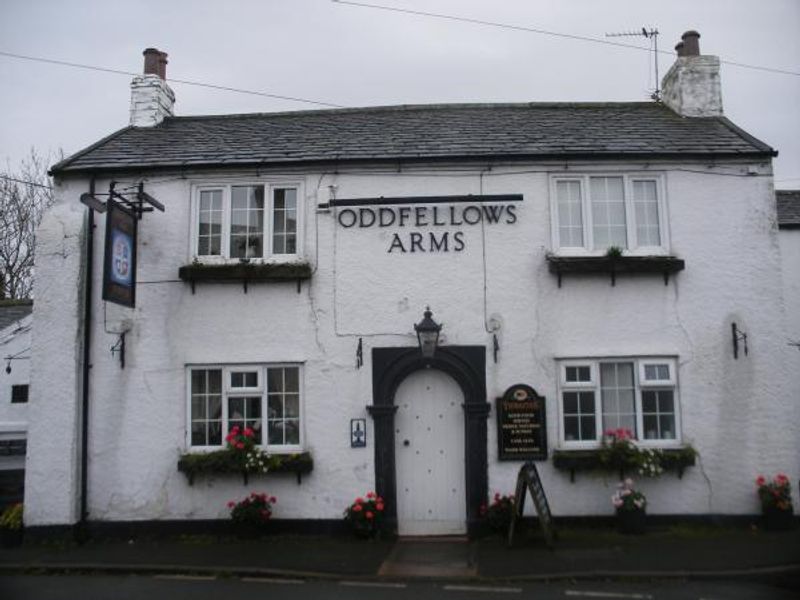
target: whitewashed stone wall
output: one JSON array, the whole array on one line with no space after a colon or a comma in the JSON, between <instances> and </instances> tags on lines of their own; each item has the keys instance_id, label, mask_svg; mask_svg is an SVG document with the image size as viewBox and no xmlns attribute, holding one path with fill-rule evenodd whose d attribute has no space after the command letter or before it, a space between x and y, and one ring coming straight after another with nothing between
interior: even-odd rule
<instances>
[{"instance_id":1,"label":"whitewashed stone wall","mask_svg":"<svg viewBox=\"0 0 800 600\"><path fill-rule=\"evenodd\" d=\"M30 315L15 322L0 330L0 359L9 356L17 356L22 359L10 361L11 373L7 373L5 369L8 363L4 360L0 364L0 440L10 440L25 439L27 435L28 409L28 403L11 403L13 385L26 385L30 383L30 353L32 317ZM0 456L0 469L24 469L24 456Z\"/></svg>"},{"instance_id":2,"label":"whitewashed stone wall","mask_svg":"<svg viewBox=\"0 0 800 600\"><path fill-rule=\"evenodd\" d=\"M90 428L90 518L109 520L217 518L227 516L226 501L260 489L278 496L275 518L339 518L351 498L374 487L373 434L366 406L372 403L370 348L417 344L412 330L427 303L444 326L445 344L487 346L487 398L491 401L513 383L528 383L547 398L550 449L558 445L559 409L556 394L556 358L677 354L683 437L700 451L702 461L680 480L672 474L643 484L653 514L757 512L752 480L760 472L800 473L800 406L790 392L797 380L794 350L785 344L779 252L769 164L664 165L619 163L598 165L570 164L569 172L638 172L645 169L665 175L672 253L686 260L686 268L665 286L660 276L620 277L613 288L607 277L566 276L560 289L544 258L550 247L549 172L562 172L563 165L534 164L467 170L464 165L350 172L294 174L239 173L248 180L303 180L303 250L315 273L298 294L295 283L251 284L246 295L239 284L197 284L196 293L176 278L179 267L190 262L191 194L193 183L229 181L237 174L160 174L147 184L148 192L166 204L166 213L146 214L140 227L137 309L131 310L100 302L100 249L96 249ZM298 485L292 475L256 478L245 488L239 478L199 480L191 487L175 466L187 443L186 363L303 362L303 410L306 447L315 457L315 470ZM317 203L328 201L328 185L335 185L338 198L523 193L515 223L463 227L463 252L388 254L395 228L344 228L336 224L336 211L316 212ZM38 500L31 523L72 522L65 495L74 493L68 461L75 459L76 356L71 350L50 365L34 363L36 414L34 472L28 481L36 496L59 493L59 500ZM555 515L610 515L614 478L579 474L575 483L548 463L539 463L543 481ZM48 274L69 265L69 275L45 295L53 296L37 315L35 346L45 352L64 351L47 345L50 327L63 339L76 339L77 265L49 252ZM518 463L498 463L495 415L488 420L489 491L512 492ZM89 183L77 179L63 189L57 214L72 215ZM750 356L733 360L729 326L734 319L749 336ZM367 417L369 448L349 448L349 419ZM124 371L109 351L121 330L130 328ZM489 320L501 324L499 363L492 362ZM52 460L65 475L58 481L44 479L42 466ZM355 368L358 339L364 340L364 367ZM749 169L761 176L742 177Z\"/></svg>"}]
</instances>

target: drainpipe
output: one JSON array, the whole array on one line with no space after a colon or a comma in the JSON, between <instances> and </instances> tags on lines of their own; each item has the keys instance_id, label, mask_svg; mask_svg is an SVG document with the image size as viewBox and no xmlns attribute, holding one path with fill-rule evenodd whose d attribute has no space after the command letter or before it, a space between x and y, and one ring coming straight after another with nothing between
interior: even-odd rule
<instances>
[{"instance_id":1,"label":"drainpipe","mask_svg":"<svg viewBox=\"0 0 800 600\"><path fill-rule=\"evenodd\" d=\"M82 378L81 433L81 476L80 499L80 518L75 533L76 542L85 542L89 536L87 519L88 515L88 441L89 407L90 361L93 276L94 220L94 209L89 207L87 240L86 277L84 305L84 326ZM89 193L93 196L95 191L95 178L91 177Z\"/></svg>"}]
</instances>

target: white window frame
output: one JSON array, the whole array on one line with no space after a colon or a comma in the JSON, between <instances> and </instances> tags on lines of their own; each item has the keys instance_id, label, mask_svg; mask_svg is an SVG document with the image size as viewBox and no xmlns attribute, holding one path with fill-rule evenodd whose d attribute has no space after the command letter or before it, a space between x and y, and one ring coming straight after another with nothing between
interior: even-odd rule
<instances>
[{"instance_id":1,"label":"white window frame","mask_svg":"<svg viewBox=\"0 0 800 600\"><path fill-rule=\"evenodd\" d=\"M634 390L637 446L648 448L665 448L680 447L682 443L680 396L677 368L677 359L673 356L613 356L611 357L589 357L584 359L570 358L556 360L559 373L557 394L558 402L559 444L564 449L592 449L601 447L603 424L602 390L599 376L601 363L633 363L634 379ZM595 394L595 412L596 440L567 440L565 434L563 392L593 390ZM644 439L644 423L642 405L642 391L660 390L672 390L675 420L675 439ZM670 372L670 380L649 381L644 383L644 365L669 364ZM591 366L592 383L580 382L566 382L566 370L567 366Z\"/></svg>"},{"instance_id":2,"label":"white window frame","mask_svg":"<svg viewBox=\"0 0 800 600\"><path fill-rule=\"evenodd\" d=\"M669 255L669 232L664 175L651 173L603 172L598 171L578 174L551 174L549 187L550 197L551 235L553 252L561 256L603 256L608 251L606 247L596 248L594 242L591 196L589 180L593 177L615 177L623 179L623 187L626 221L627 248L623 248L623 255L637 256L652 255ZM581 186L581 200L584 247L562 247L560 243L560 235L557 186L558 181L578 181ZM654 181L656 185L659 225L659 233L661 242L660 246L639 246L638 241L635 207L633 197L633 183L637 181Z\"/></svg>"},{"instance_id":3,"label":"white window frame","mask_svg":"<svg viewBox=\"0 0 800 600\"><path fill-rule=\"evenodd\" d=\"M278 180L240 180L221 183L208 182L193 184L191 191L191 199L190 260L208 264L237 264L243 259L230 256L231 196L233 187L252 186L263 186L265 198L263 241L264 256L248 259L252 263L271 263L299 261L303 255L304 223L304 189L303 182L295 179L282 179ZM296 252L292 254L277 254L272 252L273 243L274 193L276 189L296 189ZM200 201L201 192L222 190L222 236L219 256L199 254L199 235Z\"/></svg>"},{"instance_id":4,"label":"white window frame","mask_svg":"<svg viewBox=\"0 0 800 600\"><path fill-rule=\"evenodd\" d=\"M225 438L229 429L228 400L231 398L261 396L262 443L257 446L272 454L285 454L303 452L305 447L305 415L304 364L297 362L282 362L278 363L244 364L186 364L186 388L185 443L188 450L194 452L208 452L226 448ZM268 394L267 370L271 368L288 368L298 368L299 422L299 444L273 445L267 444L268 434L267 420ZM222 426L221 445L192 445L192 372L196 370L221 370L222 381L221 390L222 416ZM248 387L232 388L230 384L230 374L236 372L251 372L259 371L259 388Z\"/></svg>"}]
</instances>

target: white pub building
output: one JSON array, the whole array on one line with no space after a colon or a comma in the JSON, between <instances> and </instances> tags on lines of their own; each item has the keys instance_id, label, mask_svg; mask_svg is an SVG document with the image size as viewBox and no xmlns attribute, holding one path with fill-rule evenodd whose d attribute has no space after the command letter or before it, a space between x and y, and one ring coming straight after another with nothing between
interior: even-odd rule
<instances>
[{"instance_id":1,"label":"white pub building","mask_svg":"<svg viewBox=\"0 0 800 600\"><path fill-rule=\"evenodd\" d=\"M26 525L209 523L228 518L227 502L258 490L278 497L272 518L288 527L335 528L352 498L373 489L386 499L388 528L401 534L474 534L494 493L512 493L522 462L535 459L554 517L608 516L619 472L600 469L598 453L605 430L627 428L641 448L659 449L665 471L658 479L635 478L649 499L649 515L749 515L760 511L752 482L758 473L800 475L800 359L787 331L771 160L777 153L723 116L718 58L699 54L698 33L686 32L659 102L423 105L216 116L173 116L174 94L165 81L166 54L145 50L145 70L132 83L131 124L53 167L58 203L40 226L33 328L25 504ZM222 449L231 426L252 427L259 445L281 461L271 472L248 477L185 468L194 457ZM141 218L113 221L111 204L124 207Z\"/></svg>"}]
</instances>

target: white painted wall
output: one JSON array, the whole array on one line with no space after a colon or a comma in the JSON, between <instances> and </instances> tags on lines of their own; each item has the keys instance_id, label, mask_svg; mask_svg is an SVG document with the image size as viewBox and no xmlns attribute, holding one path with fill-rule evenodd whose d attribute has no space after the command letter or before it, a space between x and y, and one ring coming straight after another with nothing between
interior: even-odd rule
<instances>
[{"instance_id":1,"label":"white painted wall","mask_svg":"<svg viewBox=\"0 0 800 600\"><path fill-rule=\"evenodd\" d=\"M30 362L26 357L30 357L31 331L32 317L29 315L0 330L0 359L9 356L18 356L22 359L10 361L11 373L6 372L7 361L0 362L0 440L25 439L27 434L28 412L28 403L11 403L12 391L12 386L30 384ZM20 469L24 467L25 456L0 456L0 469Z\"/></svg>"},{"instance_id":2,"label":"white painted wall","mask_svg":"<svg viewBox=\"0 0 800 600\"><path fill-rule=\"evenodd\" d=\"M190 262L191 184L218 181L236 174L160 174L147 184L147 191L166 205L166 213L146 214L140 226L138 308L131 310L100 302L101 252L96 249L90 428L90 518L114 520L227 517L226 502L256 489L278 496L275 518L339 518L352 497L374 488L374 436L365 407L371 403L371 347L417 344L412 329L429 303L448 343L487 346L487 398L491 401L514 383L528 383L547 398L550 449L558 444L559 412L556 391L556 358L572 356L678 355L683 437L701 452L701 465L687 470L682 480L672 475L642 483L653 513L752 513L758 509L752 481L757 473L800 472L800 403L789 393L799 377L788 361L797 358L785 343L779 251L769 165L723 164L620 164L569 165L570 172L655 170L665 176L672 250L688 266L665 286L660 276L619 278L614 288L607 277L565 277L560 290L544 259L550 245L549 172L563 172L564 165L529 164L483 171L449 167L304 174L304 252L316 271L298 294L294 283L251 285L246 295L240 285L198 284L196 293L176 278L179 266ZM243 486L240 478L199 480L191 488L175 466L186 442L186 363L304 362L304 428L307 449L313 453L316 469L298 486L293 476L269 476ZM386 254L393 228L345 229L335 224L335 213L314 211L335 183L338 198L451 194L522 193L516 224L464 228L465 251L445 254ZM74 460L75 356L71 350L52 365L34 362L35 439L36 464ZM614 478L579 474L575 483L548 463L539 463L543 482L555 515L610 514ZM52 296L34 335L35 345L50 353L43 333L53 326L62 340L76 336L76 265L69 263L70 276L37 293L37 301ZM518 464L498 462L494 414L488 418L489 491L512 492ZM27 519L33 523L72 522L64 500L41 501ZM59 214L73 215L89 182L77 179L61 188ZM750 356L733 360L729 324L734 320L749 334ZM349 419L368 417L368 449L349 448ZM29 490L64 496L75 487L29 475ZM109 351L121 329L131 327L124 371ZM499 363L492 363L487 319L501 322ZM364 341L364 368L354 368L359 337ZM43 267L51 274L67 260L53 255ZM44 227L45 244L55 244L56 230ZM760 171L761 177L740 177L750 166ZM240 175L269 180L265 172Z\"/></svg>"}]
</instances>

